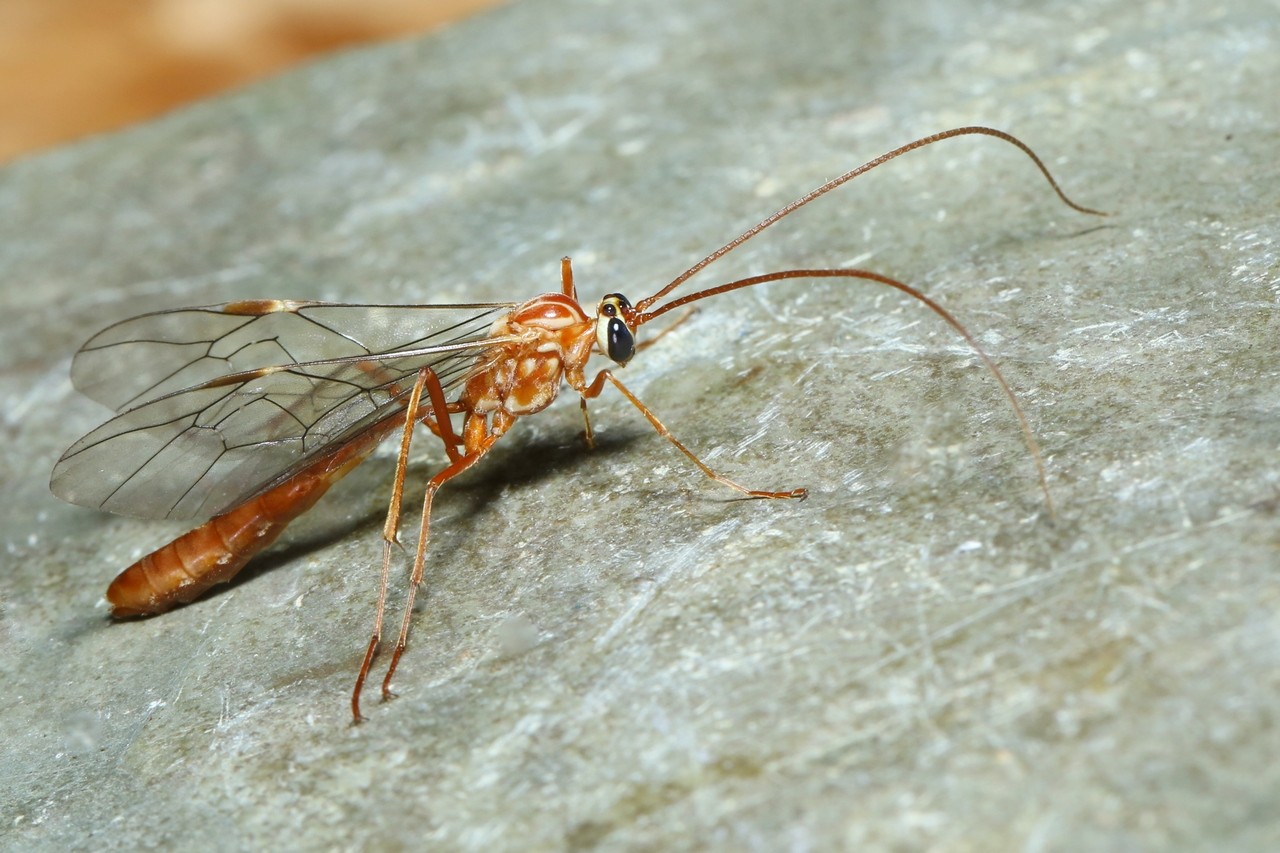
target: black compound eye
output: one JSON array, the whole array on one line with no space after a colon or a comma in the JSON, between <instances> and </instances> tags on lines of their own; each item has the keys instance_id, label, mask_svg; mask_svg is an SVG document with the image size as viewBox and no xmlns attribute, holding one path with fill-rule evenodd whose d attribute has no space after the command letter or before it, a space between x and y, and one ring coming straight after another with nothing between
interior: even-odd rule
<instances>
[{"instance_id":1,"label":"black compound eye","mask_svg":"<svg viewBox=\"0 0 1280 853\"><path fill-rule=\"evenodd\" d=\"M624 366L634 356L635 350L634 337L626 325L622 320L615 317L608 320L607 337L607 353L610 359Z\"/></svg>"},{"instance_id":2,"label":"black compound eye","mask_svg":"<svg viewBox=\"0 0 1280 853\"><path fill-rule=\"evenodd\" d=\"M612 360L621 365L625 365L635 355L635 342L633 334L623 318L632 307L624 295L615 293L606 295L601 302L598 314L597 340L601 350Z\"/></svg>"}]
</instances>

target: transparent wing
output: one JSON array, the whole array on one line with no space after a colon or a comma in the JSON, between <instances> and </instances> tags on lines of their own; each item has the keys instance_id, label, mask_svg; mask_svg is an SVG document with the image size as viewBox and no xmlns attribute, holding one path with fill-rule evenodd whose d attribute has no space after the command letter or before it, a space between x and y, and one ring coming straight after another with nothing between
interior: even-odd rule
<instances>
[{"instance_id":1,"label":"transparent wing","mask_svg":"<svg viewBox=\"0 0 1280 853\"><path fill-rule=\"evenodd\" d=\"M370 306L261 300L143 315L109 327L90 340L73 360L72 382L86 394L121 413L74 444L56 464L51 481L52 492L69 502L142 518L203 519L218 514L283 481L332 448L369 429L385 430L401 417L417 371L430 365L447 391L465 379L479 355L495 343L488 335L494 320L514 306L507 304L428 306Z\"/></svg>"}]
</instances>

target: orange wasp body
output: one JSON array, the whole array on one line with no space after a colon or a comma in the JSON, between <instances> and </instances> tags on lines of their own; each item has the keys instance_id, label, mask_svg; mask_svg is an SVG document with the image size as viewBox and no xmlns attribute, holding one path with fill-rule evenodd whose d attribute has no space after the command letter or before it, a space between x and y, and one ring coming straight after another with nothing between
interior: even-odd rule
<instances>
[{"instance_id":1,"label":"orange wasp body","mask_svg":"<svg viewBox=\"0 0 1280 853\"><path fill-rule=\"evenodd\" d=\"M636 305L617 292L602 298L593 317L579 303L568 257L562 261L562 289L519 304L376 306L261 300L143 315L105 329L79 351L71 372L77 387L121 413L68 449L55 467L51 486L56 495L74 503L142 517L206 519L203 524L122 571L106 594L115 617L155 614L192 600L216 584L226 582L390 434L401 432L400 450L384 534L381 582L373 629L352 695L352 714L359 722L361 690L379 649L412 432L421 421L441 440L450 462L428 481L408 595L396 644L382 687L384 700L407 640L415 592L422 581L432 502L439 487L480 461L519 418L547 408L565 383L580 396L588 444L593 440L585 403L611 384L636 406L657 431L711 478L751 498L805 498L806 490L749 490L711 469L675 438L648 408L607 369L587 381L587 363L595 352L624 367L636 352L635 330L670 310L728 291L789 278L861 278L896 288L923 303L961 334L993 374L1017 416L1052 511L1040 452L1018 402L995 364L953 315L917 289L877 273L854 269L789 269L733 281L652 306L703 268L808 202L899 155L953 136L981 134L1009 141L1032 159L1063 202L1080 212L1098 214L1067 199L1039 158L1022 142L999 130L967 126L906 144L826 183L751 228ZM460 433L451 416L461 415Z\"/></svg>"}]
</instances>

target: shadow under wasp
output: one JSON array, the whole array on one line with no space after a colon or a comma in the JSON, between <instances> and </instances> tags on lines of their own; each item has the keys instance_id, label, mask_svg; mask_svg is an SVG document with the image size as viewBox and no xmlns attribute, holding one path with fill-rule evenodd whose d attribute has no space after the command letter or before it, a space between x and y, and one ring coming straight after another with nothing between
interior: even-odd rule
<instances>
[{"instance_id":1,"label":"shadow under wasp","mask_svg":"<svg viewBox=\"0 0 1280 853\"><path fill-rule=\"evenodd\" d=\"M644 345L635 340L638 328L673 310L734 290L791 278L859 278L894 288L924 304L964 338L999 385L1021 427L1049 512L1053 511L1041 454L1018 400L995 363L954 315L924 293L898 280L863 269L789 269L738 279L659 303L697 273L794 211L870 170L913 150L961 135L986 135L1014 145L1033 161L1063 203L1084 214L1105 215L1069 200L1033 149L1004 131L974 126L940 132L903 145L829 181L789 204L697 262L651 295L633 304L621 293L606 294L590 316L578 300L570 259L562 259L560 290L519 303L436 305L360 305L263 299L146 314L112 325L91 338L73 359L72 378L76 388L119 413L66 450L53 469L51 488L63 500L128 516L203 521L201 525L129 566L111 583L106 596L116 618L162 613L230 579L382 441L398 432L400 444L390 503L383 529L381 576L373 628L353 690L350 710L359 723L361 691L381 644L411 438L418 422L440 439L449 462L427 482L406 602L381 692L386 700L410 631L414 597L423 579L432 505L439 488L480 461L517 420L550 406L563 382L579 395L589 445L594 442L586 403L611 386L631 402L657 431L708 477L749 498L803 499L805 488L773 491L746 488L708 466L609 370L586 376L591 354L601 353L623 368Z\"/></svg>"}]
</instances>

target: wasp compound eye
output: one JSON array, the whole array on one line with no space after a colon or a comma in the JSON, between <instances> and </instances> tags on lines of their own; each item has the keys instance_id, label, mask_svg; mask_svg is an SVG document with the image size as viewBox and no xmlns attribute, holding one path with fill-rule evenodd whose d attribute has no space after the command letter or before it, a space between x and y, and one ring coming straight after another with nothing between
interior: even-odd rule
<instances>
[{"instance_id":1,"label":"wasp compound eye","mask_svg":"<svg viewBox=\"0 0 1280 853\"><path fill-rule=\"evenodd\" d=\"M635 344L633 335L624 322L617 318L609 318L606 333L607 337L606 350L609 358L621 365L625 365L635 354Z\"/></svg>"},{"instance_id":2,"label":"wasp compound eye","mask_svg":"<svg viewBox=\"0 0 1280 853\"><path fill-rule=\"evenodd\" d=\"M597 339L600 349L612 360L618 364L625 366L635 354L635 339L624 318L632 309L626 297L616 293L605 296L600 303L597 322Z\"/></svg>"}]
</instances>

